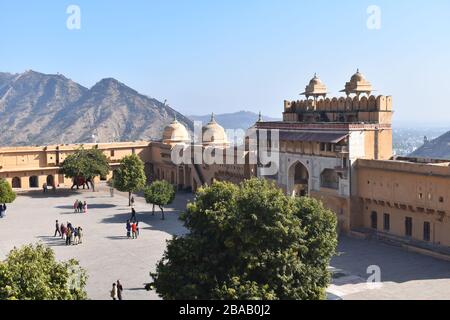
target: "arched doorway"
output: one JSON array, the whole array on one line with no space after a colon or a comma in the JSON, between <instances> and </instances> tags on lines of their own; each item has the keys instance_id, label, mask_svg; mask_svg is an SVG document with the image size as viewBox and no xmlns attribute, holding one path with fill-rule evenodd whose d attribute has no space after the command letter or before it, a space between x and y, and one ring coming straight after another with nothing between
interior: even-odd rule
<instances>
[{"instance_id":1,"label":"arched doorway","mask_svg":"<svg viewBox=\"0 0 450 320\"><path fill-rule=\"evenodd\" d=\"M12 180L12 188L16 189L20 189L21 187L21 179L18 177L14 177Z\"/></svg>"},{"instance_id":2,"label":"arched doorway","mask_svg":"<svg viewBox=\"0 0 450 320\"><path fill-rule=\"evenodd\" d=\"M29 179L29 187L32 188L39 188L39 186L38 177L36 176L31 176Z\"/></svg>"},{"instance_id":3,"label":"arched doorway","mask_svg":"<svg viewBox=\"0 0 450 320\"><path fill-rule=\"evenodd\" d=\"M297 162L292 165L289 171L290 194L295 197L305 197L309 195L309 173L306 167L301 162Z\"/></svg>"},{"instance_id":4,"label":"arched doorway","mask_svg":"<svg viewBox=\"0 0 450 320\"><path fill-rule=\"evenodd\" d=\"M54 176L52 175L48 175L46 181L48 187L52 187L54 184Z\"/></svg>"},{"instance_id":5,"label":"arched doorway","mask_svg":"<svg viewBox=\"0 0 450 320\"><path fill-rule=\"evenodd\" d=\"M182 166L180 166L178 170L178 189L181 190L184 188L184 170Z\"/></svg>"}]
</instances>

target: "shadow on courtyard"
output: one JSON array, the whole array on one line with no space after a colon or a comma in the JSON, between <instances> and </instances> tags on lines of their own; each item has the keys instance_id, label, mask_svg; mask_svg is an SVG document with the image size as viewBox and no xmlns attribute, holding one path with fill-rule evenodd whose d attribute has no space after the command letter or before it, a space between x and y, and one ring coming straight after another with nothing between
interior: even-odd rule
<instances>
[{"instance_id":1,"label":"shadow on courtyard","mask_svg":"<svg viewBox=\"0 0 450 320\"><path fill-rule=\"evenodd\" d=\"M181 192L177 194L173 204L164 208L165 216L165 220L160 219L162 218L160 209L155 205L155 215L152 215L152 205L148 203L148 210L142 211L137 211L136 217L139 222L140 230L161 231L173 235L181 235L186 233L186 231L182 224L183 224L179 219L180 214L185 210L187 203L193 199L193 195L191 194ZM111 224L123 224L125 229L125 225L127 220L131 219L130 207L125 208L117 208L117 210L121 212L109 217L103 219L100 223ZM144 201L138 194L135 198L142 203ZM111 237L112 240L119 240L124 239L121 237Z\"/></svg>"},{"instance_id":2,"label":"shadow on courtyard","mask_svg":"<svg viewBox=\"0 0 450 320\"><path fill-rule=\"evenodd\" d=\"M61 237L45 236L39 236L37 237L41 242L50 247L53 247L66 246L65 241Z\"/></svg>"},{"instance_id":3,"label":"shadow on courtyard","mask_svg":"<svg viewBox=\"0 0 450 320\"><path fill-rule=\"evenodd\" d=\"M367 272L370 266L379 266L381 271L381 282L387 282L402 283L411 281L422 280L450 279L450 262L423 255L417 253L409 252L402 248L389 245L373 240L361 240L342 236L339 240L339 244L337 249L338 253L331 261L331 266L346 273L366 279L373 274ZM339 274L336 279L339 281Z\"/></svg>"},{"instance_id":4,"label":"shadow on courtyard","mask_svg":"<svg viewBox=\"0 0 450 320\"><path fill-rule=\"evenodd\" d=\"M62 198L69 197L77 195L81 198L87 198L85 199L94 198L111 198L108 196L103 196L91 190L83 190L57 189L56 191L50 190L45 193L41 190L35 189L37 190L23 191L16 192L19 196L42 199L49 198Z\"/></svg>"},{"instance_id":5,"label":"shadow on courtyard","mask_svg":"<svg viewBox=\"0 0 450 320\"><path fill-rule=\"evenodd\" d=\"M112 204L89 204L88 202L88 213L90 209L108 209L117 207L116 205ZM55 208L59 209L68 210L72 210L72 214L74 209L73 205L65 205L63 206L56 206Z\"/></svg>"},{"instance_id":6,"label":"shadow on courtyard","mask_svg":"<svg viewBox=\"0 0 450 320\"><path fill-rule=\"evenodd\" d=\"M137 212L136 216L141 232L145 230L152 231L161 231L173 235L183 235L186 231L182 225L182 223L179 218L181 212L175 210L165 211L165 220L161 220L161 212L159 211L155 211L155 215L152 215L152 211L141 212ZM127 220L131 219L131 215L128 211L122 213L116 214L110 217L103 219L100 223L111 224L123 224L124 228L124 234L126 233L125 228ZM113 240L127 240L126 236L114 236L106 238Z\"/></svg>"}]
</instances>

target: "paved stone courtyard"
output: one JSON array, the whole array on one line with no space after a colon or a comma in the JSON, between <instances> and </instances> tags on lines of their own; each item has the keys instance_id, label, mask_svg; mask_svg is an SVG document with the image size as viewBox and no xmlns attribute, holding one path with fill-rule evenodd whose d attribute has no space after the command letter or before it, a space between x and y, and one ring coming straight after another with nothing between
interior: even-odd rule
<instances>
[{"instance_id":1,"label":"paved stone courtyard","mask_svg":"<svg viewBox=\"0 0 450 320\"><path fill-rule=\"evenodd\" d=\"M186 232L178 220L180 212L184 208L190 196L186 194L178 194L174 204L166 209L166 220L162 222L159 210L152 216L152 208L143 198L135 196L136 202L137 217L140 222L140 237L136 240L130 240L126 238L125 222L130 216L127 196L116 191L113 199L107 191L94 193L87 191L76 194L70 193L50 194L44 198L42 193L36 192L31 194L19 195L15 202L8 207L6 218L0 220L0 260L14 247L40 241L52 247L58 259L66 260L72 258L78 259L82 267L88 270L89 278L87 288L89 299L110 299L109 294L113 282L120 279L124 286L124 299L157 299L156 293L144 291L144 284L150 282L149 272L154 270L166 247L166 241L175 234L179 235ZM53 237L56 218L65 224L69 221L75 226L81 226L84 231L83 245L67 247L62 240ZM88 202L88 214L75 214L72 207L76 199Z\"/></svg>"},{"instance_id":2,"label":"paved stone courtyard","mask_svg":"<svg viewBox=\"0 0 450 320\"><path fill-rule=\"evenodd\" d=\"M104 189L99 192L82 191L71 193L63 192L46 196L39 192L19 195L15 203L9 206L6 218L0 220L0 259L4 258L7 253L15 246L41 241L54 249L58 259L66 260L72 258L78 259L83 267L88 270L89 278L87 288L89 299L109 299L109 293L112 283L120 279L125 287L124 299L158 299L156 293L144 291L144 284L150 281L149 272L153 271L165 248L167 239L185 232L178 218L180 213L192 196L187 194L178 194L175 203L166 209L166 220L162 221L158 210L156 216L151 215L151 206L145 203L143 198L136 196L136 207L141 230L140 238L136 240L126 240L125 222L130 216L127 195L116 192L112 199L108 191ZM333 259L332 263L335 273L333 284L328 291L344 299L450 299L450 262L442 261L379 243L342 237L339 246L339 255ZM81 226L84 230L84 244L77 246L66 247L62 240L53 238L55 219L65 223L69 221L76 226ZM369 276L366 269L373 264L381 268L382 287L374 289L367 286L366 280ZM88 214L74 214L72 208L75 198L89 203Z\"/></svg>"},{"instance_id":3,"label":"paved stone courtyard","mask_svg":"<svg viewBox=\"0 0 450 320\"><path fill-rule=\"evenodd\" d=\"M338 246L339 255L333 259L331 265L336 271L336 277L328 291L346 300L397 300L401 299L412 300L450 300L450 262L406 251L403 249L378 242L342 237ZM367 274L368 266L379 266L381 273L381 285L368 285L367 280L373 273Z\"/></svg>"}]
</instances>

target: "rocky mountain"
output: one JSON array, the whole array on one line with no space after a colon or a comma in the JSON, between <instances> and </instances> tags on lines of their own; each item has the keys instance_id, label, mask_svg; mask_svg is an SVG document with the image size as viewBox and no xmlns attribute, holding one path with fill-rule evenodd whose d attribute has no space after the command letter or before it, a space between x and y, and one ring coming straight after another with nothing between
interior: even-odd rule
<instances>
[{"instance_id":1,"label":"rocky mountain","mask_svg":"<svg viewBox=\"0 0 450 320\"><path fill-rule=\"evenodd\" d=\"M239 112L215 115L216 121L226 129L241 129L245 130L253 126L258 119L259 115L253 112L245 111L239 111ZM203 123L207 123L211 120L211 115L205 115L201 116L187 116L193 121L200 121ZM263 116L263 121L278 121L281 119L272 118Z\"/></svg>"},{"instance_id":2,"label":"rocky mountain","mask_svg":"<svg viewBox=\"0 0 450 320\"><path fill-rule=\"evenodd\" d=\"M442 159L446 159L450 160L450 131L433 140L427 142L422 146L408 156L415 157L423 158Z\"/></svg>"},{"instance_id":3,"label":"rocky mountain","mask_svg":"<svg viewBox=\"0 0 450 320\"><path fill-rule=\"evenodd\" d=\"M160 140L164 127L171 122L176 114L179 121L192 129L192 123L189 119L157 100L143 95L112 78L102 80L89 89L82 86L62 75L49 75L31 71L20 74L0 73L0 126L5 129L0 131L0 145L37 145L92 142L94 139L99 142L145 140Z\"/></svg>"}]
</instances>

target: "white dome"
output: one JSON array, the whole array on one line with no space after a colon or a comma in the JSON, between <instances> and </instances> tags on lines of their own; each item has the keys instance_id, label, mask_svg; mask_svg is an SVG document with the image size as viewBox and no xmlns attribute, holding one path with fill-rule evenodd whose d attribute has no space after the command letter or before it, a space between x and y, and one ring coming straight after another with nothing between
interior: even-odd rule
<instances>
[{"instance_id":1,"label":"white dome","mask_svg":"<svg viewBox=\"0 0 450 320\"><path fill-rule=\"evenodd\" d=\"M216 122L213 114L209 123L202 128L203 144L204 145L227 145L228 143L228 139L226 134L225 129Z\"/></svg>"},{"instance_id":2,"label":"white dome","mask_svg":"<svg viewBox=\"0 0 450 320\"><path fill-rule=\"evenodd\" d=\"M191 140L190 139L188 131L184 125L179 122L175 119L172 123L165 128L163 134L163 142L167 144L187 143Z\"/></svg>"}]
</instances>

